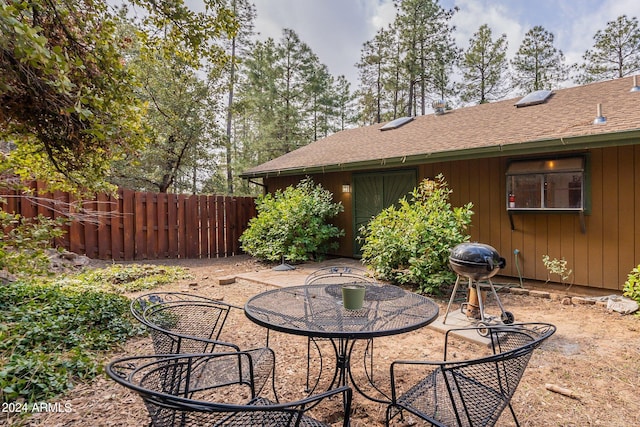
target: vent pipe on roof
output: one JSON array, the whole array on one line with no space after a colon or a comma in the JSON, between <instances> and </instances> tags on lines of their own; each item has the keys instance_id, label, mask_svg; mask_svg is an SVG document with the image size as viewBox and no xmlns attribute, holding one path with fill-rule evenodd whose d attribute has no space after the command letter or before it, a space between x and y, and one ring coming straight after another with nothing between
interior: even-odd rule
<instances>
[{"instance_id":1,"label":"vent pipe on roof","mask_svg":"<svg viewBox=\"0 0 640 427\"><path fill-rule=\"evenodd\" d=\"M605 118L602 114L602 106L599 102L597 105L597 115L593 122L593 124L605 124L606 122L606 116Z\"/></svg>"},{"instance_id":2,"label":"vent pipe on roof","mask_svg":"<svg viewBox=\"0 0 640 427\"><path fill-rule=\"evenodd\" d=\"M638 86L637 81L637 75L634 75L633 78L633 86L630 90L630 92L636 92L640 91L640 86Z\"/></svg>"},{"instance_id":3,"label":"vent pipe on roof","mask_svg":"<svg viewBox=\"0 0 640 427\"><path fill-rule=\"evenodd\" d=\"M437 100L432 102L431 104L431 108L433 108L433 111L436 116L440 116L443 115L447 107L447 102L443 99L439 99Z\"/></svg>"},{"instance_id":4,"label":"vent pipe on roof","mask_svg":"<svg viewBox=\"0 0 640 427\"><path fill-rule=\"evenodd\" d=\"M441 99L432 102L432 107L434 111L435 115L442 115L445 113L446 105L446 101Z\"/></svg>"}]
</instances>

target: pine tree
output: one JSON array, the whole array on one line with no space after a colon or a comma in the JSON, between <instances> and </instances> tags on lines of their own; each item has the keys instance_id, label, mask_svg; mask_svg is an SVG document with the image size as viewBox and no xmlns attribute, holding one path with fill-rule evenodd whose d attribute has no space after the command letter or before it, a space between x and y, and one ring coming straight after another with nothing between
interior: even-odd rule
<instances>
[{"instance_id":1,"label":"pine tree","mask_svg":"<svg viewBox=\"0 0 640 427\"><path fill-rule=\"evenodd\" d=\"M452 67L456 57L455 48L452 44L450 20L457 9L445 10L439 6L437 0L404 0L395 2L397 13L395 21L404 55L404 65L408 86L407 115L416 115L418 106L421 114L426 114L429 86L437 91L444 91L447 85L448 72Z\"/></svg>"},{"instance_id":2,"label":"pine tree","mask_svg":"<svg viewBox=\"0 0 640 427\"><path fill-rule=\"evenodd\" d=\"M334 122L333 131L341 131L346 129L351 125L355 123L356 113L354 107L354 96L350 89L350 84L344 75L340 75L336 80L333 90L335 94L335 108L333 120Z\"/></svg>"},{"instance_id":3,"label":"pine tree","mask_svg":"<svg viewBox=\"0 0 640 427\"><path fill-rule=\"evenodd\" d=\"M506 55L508 46L507 35L503 34L495 40L492 39L492 32L487 24L482 24L469 42L469 46L464 54L460 65L464 80L461 85L462 89L461 99L466 102L486 103L504 97L509 89L506 81L508 62Z\"/></svg>"},{"instance_id":4,"label":"pine tree","mask_svg":"<svg viewBox=\"0 0 640 427\"><path fill-rule=\"evenodd\" d=\"M568 77L568 67L564 64L565 58L563 52L554 46L554 35L546 30L541 26L536 26L527 32L514 58L511 62L514 72L514 85L525 93L543 89L552 89L557 87Z\"/></svg>"},{"instance_id":5,"label":"pine tree","mask_svg":"<svg viewBox=\"0 0 640 427\"><path fill-rule=\"evenodd\" d=\"M629 18L624 14L615 20L608 22L605 30L598 30L594 36L594 45L592 49L586 51L582 58L584 62L580 67L581 72L576 81L581 84L608 79L619 78L637 73L640 69L640 30L637 17Z\"/></svg>"},{"instance_id":6,"label":"pine tree","mask_svg":"<svg viewBox=\"0 0 640 427\"><path fill-rule=\"evenodd\" d=\"M256 42L242 64L236 109L240 116L243 138L242 157L245 165L250 166L264 162L296 149L332 132L331 123L338 114L335 110L336 101L333 87L334 81L327 68L293 30L285 29L280 40L276 43L273 39Z\"/></svg>"},{"instance_id":7,"label":"pine tree","mask_svg":"<svg viewBox=\"0 0 640 427\"><path fill-rule=\"evenodd\" d=\"M361 120L364 124L381 123L383 112L384 84L385 77L384 64L388 61L389 53L389 42L391 38L389 33L383 29L379 29L373 39L365 42L362 47L360 60L356 65L359 70L360 88L358 94L361 111Z\"/></svg>"},{"instance_id":8,"label":"pine tree","mask_svg":"<svg viewBox=\"0 0 640 427\"><path fill-rule=\"evenodd\" d=\"M234 177L233 160L234 144L232 131L233 117L233 106L238 64L247 53L247 48L254 33L254 26L253 22L256 16L255 6L246 0L230 0L229 8L234 13L239 25L239 29L237 33L233 35L226 49L230 57L227 78L227 94L226 137L224 142L225 148L226 181L228 194L234 194Z\"/></svg>"}]
</instances>

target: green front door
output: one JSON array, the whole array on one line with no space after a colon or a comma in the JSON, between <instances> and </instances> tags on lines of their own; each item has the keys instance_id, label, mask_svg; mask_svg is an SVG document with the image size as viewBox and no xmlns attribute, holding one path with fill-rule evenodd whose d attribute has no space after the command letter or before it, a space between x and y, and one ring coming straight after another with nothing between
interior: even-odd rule
<instances>
[{"instance_id":1,"label":"green front door","mask_svg":"<svg viewBox=\"0 0 640 427\"><path fill-rule=\"evenodd\" d=\"M361 242L358 241L359 229L384 209L398 202L398 200L407 195L416 187L417 174L415 170L404 170L398 171L355 174L352 177L353 181L354 225L354 256L358 258L361 254Z\"/></svg>"}]
</instances>

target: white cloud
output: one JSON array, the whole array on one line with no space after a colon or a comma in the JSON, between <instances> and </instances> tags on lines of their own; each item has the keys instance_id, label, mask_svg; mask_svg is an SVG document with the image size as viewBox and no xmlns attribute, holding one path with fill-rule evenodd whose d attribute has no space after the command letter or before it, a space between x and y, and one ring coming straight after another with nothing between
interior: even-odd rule
<instances>
[{"instance_id":1,"label":"white cloud","mask_svg":"<svg viewBox=\"0 0 640 427\"><path fill-rule=\"evenodd\" d=\"M392 23L395 17L396 10L391 0L382 0L378 2L372 2L365 0L360 1L365 4L365 8L369 6L373 3L372 12L370 16L369 23L371 27L369 30L371 37L376 33L378 29L387 27L391 23Z\"/></svg>"},{"instance_id":2,"label":"white cloud","mask_svg":"<svg viewBox=\"0 0 640 427\"><path fill-rule=\"evenodd\" d=\"M307 43L324 64L328 66L330 71L334 76L345 75L355 84L354 75L354 64L358 61L361 45L375 33L375 27L371 24L379 10L369 1L362 0L358 1L326 0L321 1L307 0L255 0L257 11L256 29L260 34L260 38L272 37L277 40L281 37L283 28L289 28L295 31L303 42Z\"/></svg>"},{"instance_id":3,"label":"white cloud","mask_svg":"<svg viewBox=\"0 0 640 427\"><path fill-rule=\"evenodd\" d=\"M513 55L517 50L526 30L515 18L509 15L509 9L504 5L499 2L480 2L477 0L460 0L455 2L455 5L459 7L459 11L453 17L452 22L456 29L456 42L459 47L465 49L469 46L469 41L478 30L481 25L487 24L491 30L493 38L496 39L503 34L507 34L507 39L509 43L509 56Z\"/></svg>"}]
</instances>

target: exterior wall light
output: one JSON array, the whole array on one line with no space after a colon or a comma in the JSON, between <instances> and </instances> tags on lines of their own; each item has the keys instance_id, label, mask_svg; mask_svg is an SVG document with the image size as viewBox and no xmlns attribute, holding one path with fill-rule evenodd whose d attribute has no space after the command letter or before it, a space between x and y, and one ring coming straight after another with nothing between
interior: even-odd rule
<instances>
[{"instance_id":1,"label":"exterior wall light","mask_svg":"<svg viewBox=\"0 0 640 427\"><path fill-rule=\"evenodd\" d=\"M345 193L351 193L351 185L349 184L343 184L342 187L342 192Z\"/></svg>"}]
</instances>

